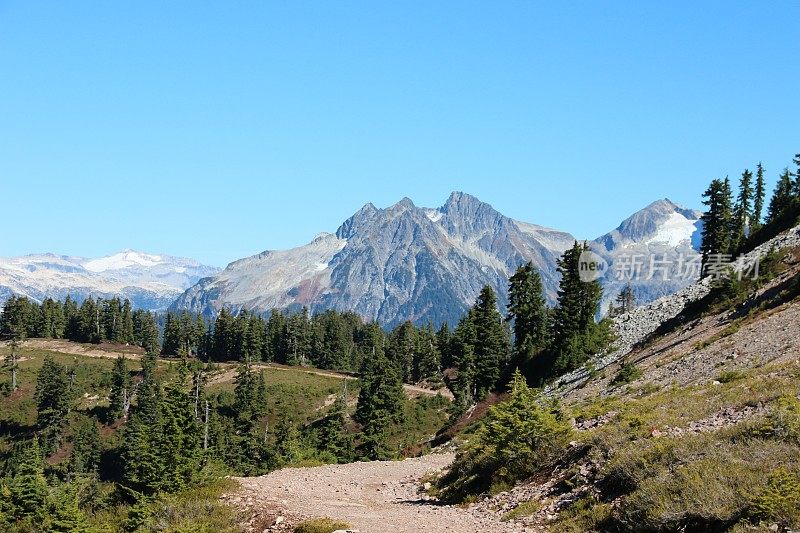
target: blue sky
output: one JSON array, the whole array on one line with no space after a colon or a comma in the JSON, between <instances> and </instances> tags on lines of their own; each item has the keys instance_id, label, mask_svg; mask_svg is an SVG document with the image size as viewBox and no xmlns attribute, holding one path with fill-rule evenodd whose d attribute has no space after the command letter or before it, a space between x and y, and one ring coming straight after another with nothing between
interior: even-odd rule
<instances>
[{"instance_id":1,"label":"blue sky","mask_svg":"<svg viewBox=\"0 0 800 533\"><path fill-rule=\"evenodd\" d=\"M697 208L708 180L765 162L772 187L776 175L800 149L799 2L578 2L546 4L534 2L13 2L0 0L0 195L3 221L0 256L46 251L95 257L126 248L191 256L216 265L264 250L304 244L320 231L332 231L366 201L384 207L406 196L425 206L440 206L452 190L468 191L512 217L595 238L633 212L661 196Z\"/></svg>"}]
</instances>

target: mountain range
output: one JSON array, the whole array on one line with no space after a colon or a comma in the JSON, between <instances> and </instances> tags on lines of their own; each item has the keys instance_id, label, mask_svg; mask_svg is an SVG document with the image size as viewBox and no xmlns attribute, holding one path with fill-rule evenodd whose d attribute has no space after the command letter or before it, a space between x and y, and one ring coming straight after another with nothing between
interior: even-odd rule
<instances>
[{"instance_id":1,"label":"mountain range","mask_svg":"<svg viewBox=\"0 0 800 533\"><path fill-rule=\"evenodd\" d=\"M313 313L329 309L352 311L390 327L409 319L416 323L454 323L474 301L484 284L495 288L501 307L507 303L507 280L518 266L530 260L540 270L547 300L555 304L559 277L556 268L557 259L577 238L566 232L512 219L467 193L454 192L440 208L418 207L408 197L383 210L368 203L340 225L334 233L321 233L306 245L287 250L267 251L232 262L223 270L190 259L128 250L96 259L46 254L0 259L0 303L14 293L39 301L46 297L63 298L68 294L80 301L89 296L107 298L115 295L129 298L136 307L152 310L188 310L212 317L223 307L266 313L274 308L296 312L305 307ZM681 276L686 264L698 258L701 213L662 198L632 215L615 229L589 242L590 246L609 265L601 280L604 286L603 310L629 282L640 304L684 288L695 278ZM638 262L638 276L631 276L624 267Z\"/></svg>"},{"instance_id":2,"label":"mountain range","mask_svg":"<svg viewBox=\"0 0 800 533\"><path fill-rule=\"evenodd\" d=\"M408 197L383 210L367 203L333 233L321 233L307 245L283 251L268 251L233 262L216 275L202 279L176 299L171 309L185 309L211 317L223 307L266 312L274 308L298 311L304 307L313 313L330 309L349 310L390 327L408 319L416 323L454 323L474 301L481 288L488 284L496 290L500 305L507 303L507 279L519 265L531 260L540 271L547 299L554 304L558 285L557 258L576 241L570 233L511 219L471 195L455 191L440 208L417 207ZM696 258L700 227L700 212L684 208L666 199L655 202L623 221L619 227L590 242L591 248L608 262L609 268L602 279L605 289L604 309L629 279L618 279L616 266L634 256L658 257L659 262L670 262L669 276L655 275L646 280L651 269L647 260L639 280L630 281L640 304L685 287L692 279L676 279L679 257Z\"/></svg>"},{"instance_id":3,"label":"mountain range","mask_svg":"<svg viewBox=\"0 0 800 533\"><path fill-rule=\"evenodd\" d=\"M0 258L0 304L12 295L25 296L39 302L48 297L62 299L69 295L80 302L89 296L104 298L116 296L130 299L134 307L152 310L164 310L185 290L202 278L216 274L221 269L201 264L192 259L125 250L116 254L99 258L87 258L50 254L38 254L9 258Z\"/></svg>"}]
</instances>

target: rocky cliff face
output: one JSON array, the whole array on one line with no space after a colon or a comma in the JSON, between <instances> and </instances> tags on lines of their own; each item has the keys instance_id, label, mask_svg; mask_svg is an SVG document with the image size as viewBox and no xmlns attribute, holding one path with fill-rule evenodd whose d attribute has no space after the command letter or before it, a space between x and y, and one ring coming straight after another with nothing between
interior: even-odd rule
<instances>
[{"instance_id":1,"label":"rocky cliff face","mask_svg":"<svg viewBox=\"0 0 800 533\"><path fill-rule=\"evenodd\" d=\"M266 312L273 308L297 310L306 305L313 313L329 309L350 310L388 326L407 320L416 322L455 323L474 300L481 288L488 284L497 291L501 306L506 304L508 278L519 265L531 260L540 271L549 300L554 303L558 284L556 260L575 240L571 234L507 218L487 204L467 194L454 191L443 206L435 209L415 206L408 197L383 210L369 203L342 224L334 234L321 234L308 245L285 251L269 251L232 263L217 276L202 280L176 300L174 307L212 315L224 306ZM596 240L592 246L612 263L625 251L666 249L671 253L682 246L691 252L697 214L665 200L655 203L627 220L616 230ZM679 282L649 291L637 288L637 296L646 300L685 286ZM607 274L606 282L612 291L622 288Z\"/></svg>"}]
</instances>

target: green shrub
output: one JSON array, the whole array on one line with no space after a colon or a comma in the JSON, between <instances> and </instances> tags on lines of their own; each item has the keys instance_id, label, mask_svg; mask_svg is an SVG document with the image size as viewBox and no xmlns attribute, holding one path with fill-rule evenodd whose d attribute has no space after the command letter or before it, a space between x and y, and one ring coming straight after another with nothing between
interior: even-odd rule
<instances>
[{"instance_id":1,"label":"green shrub","mask_svg":"<svg viewBox=\"0 0 800 533\"><path fill-rule=\"evenodd\" d=\"M750 516L755 521L763 521L778 522L785 527L795 527L800 526L800 477L796 474L780 467L770 475L768 487L755 499L751 508Z\"/></svg>"},{"instance_id":2,"label":"green shrub","mask_svg":"<svg viewBox=\"0 0 800 533\"><path fill-rule=\"evenodd\" d=\"M503 522L529 516L540 510L541 506L540 502L536 500L528 500L519 504L513 509L505 513L502 517Z\"/></svg>"},{"instance_id":3,"label":"green shrub","mask_svg":"<svg viewBox=\"0 0 800 533\"><path fill-rule=\"evenodd\" d=\"M441 477L438 483L440 497L446 500L463 501L470 495L480 494L495 488L508 486L535 473L552 464L563 452L572 433L571 427L557 413L555 405L543 406L537 390L529 388L520 373L515 372L510 398L490 409L476 434L459 454L448 472Z\"/></svg>"},{"instance_id":4,"label":"green shrub","mask_svg":"<svg viewBox=\"0 0 800 533\"><path fill-rule=\"evenodd\" d=\"M297 525L294 529L294 533L332 533L332 531L349 529L350 525L344 522L325 517L326 518L318 518L307 520Z\"/></svg>"},{"instance_id":5,"label":"green shrub","mask_svg":"<svg viewBox=\"0 0 800 533\"><path fill-rule=\"evenodd\" d=\"M731 370L729 371L724 371L717 377L717 381L724 383L728 383L742 379L746 376L743 372L736 370Z\"/></svg>"},{"instance_id":6,"label":"green shrub","mask_svg":"<svg viewBox=\"0 0 800 533\"><path fill-rule=\"evenodd\" d=\"M617 374L612 381L613 384L626 384L634 381L642 376L642 371L634 363L624 362L621 366Z\"/></svg>"}]
</instances>

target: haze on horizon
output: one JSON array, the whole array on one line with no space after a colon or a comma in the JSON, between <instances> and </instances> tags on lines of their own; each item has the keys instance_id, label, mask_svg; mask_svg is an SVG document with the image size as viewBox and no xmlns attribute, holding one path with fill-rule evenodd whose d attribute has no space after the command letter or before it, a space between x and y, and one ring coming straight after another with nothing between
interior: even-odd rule
<instances>
[{"instance_id":1,"label":"haze on horizon","mask_svg":"<svg viewBox=\"0 0 800 533\"><path fill-rule=\"evenodd\" d=\"M777 174L800 149L796 20L800 19L800 4L792 2L643 5L634 2L548 6L528 4L405 3L395 6L364 2L327 4L241 3L140 3L124 6L92 2L78 4L11 2L0 3L0 67L6 76L0 91L0 185L6 225L0 244L0 257L45 251L96 258L127 248L194 258L217 266L260 251L300 246L321 231L331 231L367 201L383 208L409 196L418 206L440 207L453 189L470 193L511 217L593 239L654 200L666 197L689 208L700 208L700 195L712 178L738 175L763 160L771 193Z\"/></svg>"}]
</instances>

